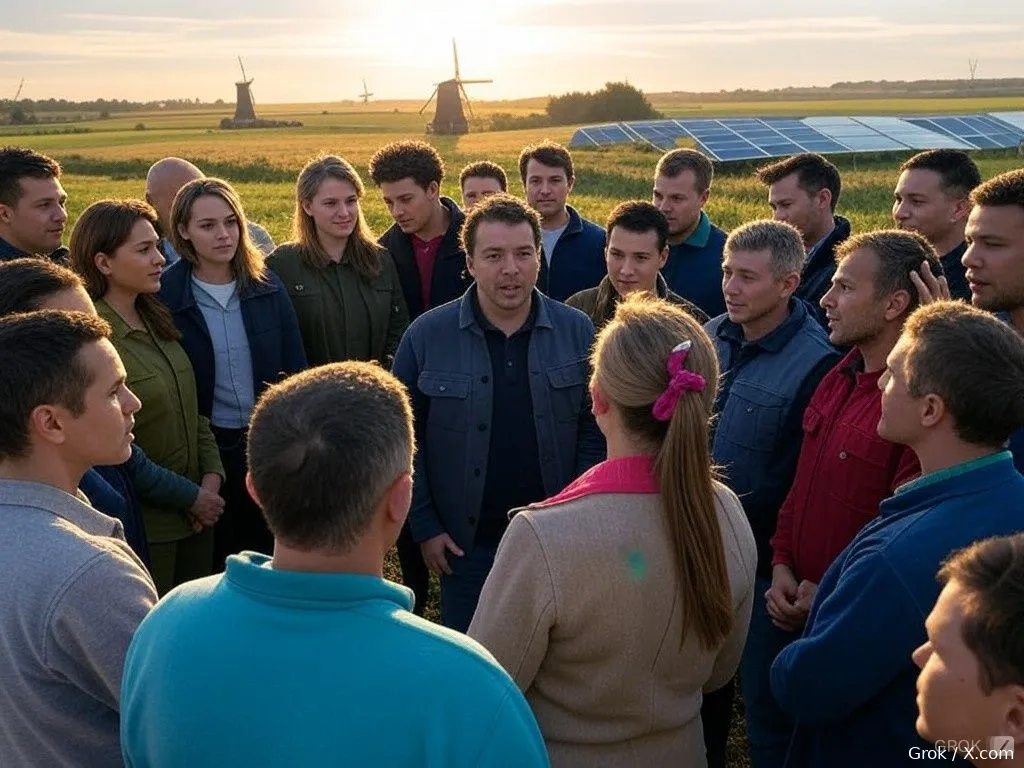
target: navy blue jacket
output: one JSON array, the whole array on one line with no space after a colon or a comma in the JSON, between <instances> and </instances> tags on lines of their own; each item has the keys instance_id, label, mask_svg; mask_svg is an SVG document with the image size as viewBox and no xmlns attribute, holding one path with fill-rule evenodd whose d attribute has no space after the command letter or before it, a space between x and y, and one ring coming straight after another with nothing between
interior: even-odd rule
<instances>
[{"instance_id":1,"label":"navy blue jacket","mask_svg":"<svg viewBox=\"0 0 1024 768\"><path fill-rule=\"evenodd\" d=\"M79 488L86 496L93 507L102 513L121 521L126 541L139 558L148 568L150 564L150 557L139 500L124 464L113 466L95 467L86 472L79 484Z\"/></svg>"},{"instance_id":2,"label":"navy blue jacket","mask_svg":"<svg viewBox=\"0 0 1024 768\"><path fill-rule=\"evenodd\" d=\"M841 216L834 216L835 227L806 263L802 271L801 282L795 295L808 303L822 327L827 328L825 312L820 305L820 301L830 288L832 278L836 270L835 251L838 245L850 237L851 231L850 221Z\"/></svg>"},{"instance_id":3,"label":"navy blue jacket","mask_svg":"<svg viewBox=\"0 0 1024 768\"><path fill-rule=\"evenodd\" d=\"M771 579L772 550L770 541L775 532L778 512L792 484L803 437L802 422L804 411L822 377L839 361L840 353L830 345L826 334L802 300L790 299L790 313L780 326L762 338L749 343L744 340L742 328L723 314L704 326L715 344L722 375L716 403L717 420L714 425L712 451L714 462L723 468L725 483L739 496L751 525L758 548L758 577Z\"/></svg>"},{"instance_id":4,"label":"navy blue jacket","mask_svg":"<svg viewBox=\"0 0 1024 768\"><path fill-rule=\"evenodd\" d=\"M490 440L489 429L494 408L491 360L484 334L474 315L472 287L462 298L425 313L410 325L396 353L393 372L410 391L415 420L417 445L412 506L408 517L413 537L419 543L446 532L465 552L472 550L483 494ZM605 458L605 443L590 410L588 391L588 357L594 338L593 322L582 312L554 301L533 290L533 301L538 303L528 353L534 419L545 492L553 496L584 471Z\"/></svg>"},{"instance_id":5,"label":"navy blue jacket","mask_svg":"<svg viewBox=\"0 0 1024 768\"><path fill-rule=\"evenodd\" d=\"M724 231L712 223L706 213L702 210L697 228L685 242L670 246L668 259L661 271L671 291L696 305L709 317L714 318L726 311L722 285L723 281L722 263L724 247L727 237Z\"/></svg>"},{"instance_id":6,"label":"navy blue jacket","mask_svg":"<svg viewBox=\"0 0 1024 768\"><path fill-rule=\"evenodd\" d=\"M907 484L880 505L879 516L864 527L823 576L802 637L782 650L771 668L771 686L778 703L797 721L786 768L851 768L865 766L910 765L907 755L912 747L926 747L915 731L917 669L910 656L927 639L924 623L941 591L936 575L941 563L953 552L983 538L1024 531L1024 478L1014 467L1008 451L925 476ZM914 765L948 765L947 760L914 761Z\"/></svg>"},{"instance_id":7,"label":"navy blue jacket","mask_svg":"<svg viewBox=\"0 0 1024 768\"><path fill-rule=\"evenodd\" d=\"M0 262L4 262L32 256L34 255L22 251L11 244L2 238L0 238ZM69 262L69 250L66 246L60 246L46 257L62 266L68 266Z\"/></svg>"},{"instance_id":8,"label":"navy blue jacket","mask_svg":"<svg viewBox=\"0 0 1024 768\"><path fill-rule=\"evenodd\" d=\"M972 296L966 277L966 270L961 261L967 249L967 243L964 241L947 253L940 256L940 260L950 293L952 299L960 299L970 304Z\"/></svg>"},{"instance_id":9,"label":"navy blue jacket","mask_svg":"<svg viewBox=\"0 0 1024 768\"><path fill-rule=\"evenodd\" d=\"M473 281L466 267L466 255L460 243L460 232L466 216L454 200L441 196L440 201L449 212L450 224L440 244L431 278L430 297L431 307L437 307L460 297ZM379 243L389 251L397 270L410 319L415 319L430 307L424 307L420 276L410 235L405 234L396 223L391 226L379 239Z\"/></svg>"},{"instance_id":10,"label":"navy blue jacket","mask_svg":"<svg viewBox=\"0 0 1024 768\"><path fill-rule=\"evenodd\" d=\"M267 386L306 368L307 362L295 312L282 281L272 272L268 271L266 284L254 283L245 294L240 296L243 322L246 330L252 363L254 390L257 400ZM208 328L194 297L191 264L183 259L166 269L162 277L159 297L170 309L176 326L182 334L181 344L191 361L196 378L199 414L209 417L212 410L215 372L214 351Z\"/></svg>"},{"instance_id":11,"label":"navy blue jacket","mask_svg":"<svg viewBox=\"0 0 1024 768\"><path fill-rule=\"evenodd\" d=\"M557 301L562 301L583 290L597 286L606 273L605 250L605 230L596 224L581 217L573 207L566 206L569 217L568 224L555 245L549 267L546 255L541 254L541 264L537 287L547 296Z\"/></svg>"}]
</instances>

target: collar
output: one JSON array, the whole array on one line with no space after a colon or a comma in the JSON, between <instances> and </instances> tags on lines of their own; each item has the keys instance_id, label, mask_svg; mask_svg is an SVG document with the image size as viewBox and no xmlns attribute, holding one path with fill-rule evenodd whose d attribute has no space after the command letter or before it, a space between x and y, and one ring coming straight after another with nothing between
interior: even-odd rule
<instances>
[{"instance_id":1,"label":"collar","mask_svg":"<svg viewBox=\"0 0 1024 768\"><path fill-rule=\"evenodd\" d=\"M504 332L499 329L490 322L484 314L480 305L475 284L472 291L472 307L476 323L483 331L499 333L504 337ZM530 332L535 324L538 311L538 302L531 299L531 306L527 317L522 326L511 335L516 335Z\"/></svg>"},{"instance_id":2,"label":"collar","mask_svg":"<svg viewBox=\"0 0 1024 768\"><path fill-rule=\"evenodd\" d=\"M940 260L944 265L951 261L958 266L962 257L965 253L968 246L965 240L963 241L945 254L941 256Z\"/></svg>"},{"instance_id":3,"label":"collar","mask_svg":"<svg viewBox=\"0 0 1024 768\"><path fill-rule=\"evenodd\" d=\"M475 283L468 288L459 301L459 326L460 330L474 327L481 331L486 328L478 320L478 301L476 295L477 287ZM534 287L532 291L532 304L531 309L532 327L552 328L549 308L545 302L549 301Z\"/></svg>"},{"instance_id":4,"label":"collar","mask_svg":"<svg viewBox=\"0 0 1024 768\"><path fill-rule=\"evenodd\" d=\"M696 248L703 248L706 246L710 236L712 226L709 218L705 212L701 210L698 224L696 228L686 240L681 244Z\"/></svg>"},{"instance_id":5,"label":"collar","mask_svg":"<svg viewBox=\"0 0 1024 768\"><path fill-rule=\"evenodd\" d=\"M7 507L13 506L33 509L55 515L71 523L89 535L119 538L124 539L122 523L102 513L83 501L53 486L35 482L14 480L0 480L0 505Z\"/></svg>"},{"instance_id":6,"label":"collar","mask_svg":"<svg viewBox=\"0 0 1024 768\"><path fill-rule=\"evenodd\" d=\"M94 302L98 314L111 325L113 338L118 340L127 338L134 330L128 324L102 297Z\"/></svg>"},{"instance_id":7,"label":"collar","mask_svg":"<svg viewBox=\"0 0 1024 768\"><path fill-rule=\"evenodd\" d=\"M828 241L836 231L837 224L833 215L833 227L816 243L807 251L806 259L809 260L813 257L826 241Z\"/></svg>"},{"instance_id":8,"label":"collar","mask_svg":"<svg viewBox=\"0 0 1024 768\"><path fill-rule=\"evenodd\" d=\"M839 362L835 367L846 375L857 386L865 386L876 390L878 382L886 368L868 374L864 370L864 360L858 347L853 347Z\"/></svg>"},{"instance_id":9,"label":"collar","mask_svg":"<svg viewBox=\"0 0 1024 768\"><path fill-rule=\"evenodd\" d=\"M252 552L227 557L224 579L256 599L308 610L335 610L355 603L376 602L390 603L397 609L411 612L414 602L412 590L376 576L346 573L319 573L273 570L269 556Z\"/></svg>"},{"instance_id":10,"label":"collar","mask_svg":"<svg viewBox=\"0 0 1024 768\"><path fill-rule=\"evenodd\" d=\"M594 494L654 494L659 492L654 472L654 460L652 456L640 455L605 460L591 468L556 495L538 503L530 505L530 509L540 508L571 501Z\"/></svg>"},{"instance_id":11,"label":"collar","mask_svg":"<svg viewBox=\"0 0 1024 768\"><path fill-rule=\"evenodd\" d=\"M2 238L0 238L0 261L6 261L28 257L32 255L21 250Z\"/></svg>"},{"instance_id":12,"label":"collar","mask_svg":"<svg viewBox=\"0 0 1024 768\"><path fill-rule=\"evenodd\" d=\"M718 327L716 335L738 346L755 347L772 354L781 352L787 344L795 335L807 320L808 314L804 302L792 296L789 301L789 314L780 325L761 338L753 341L745 341L741 325L732 321L726 316Z\"/></svg>"},{"instance_id":13,"label":"collar","mask_svg":"<svg viewBox=\"0 0 1024 768\"><path fill-rule=\"evenodd\" d=\"M162 276L162 289L160 297L172 311L193 307L197 305L192 279L194 272L194 266L186 260L182 259L173 264L165 270ZM236 288L237 296L240 302L253 297L277 292L278 287L269 276L269 269L267 282L251 281L244 290L236 279Z\"/></svg>"},{"instance_id":14,"label":"collar","mask_svg":"<svg viewBox=\"0 0 1024 768\"><path fill-rule=\"evenodd\" d=\"M923 475L900 486L896 489L894 495L899 495L930 486L962 475L975 470L1004 461L1012 462L1012 454L1008 451L1004 450L976 459Z\"/></svg>"},{"instance_id":15,"label":"collar","mask_svg":"<svg viewBox=\"0 0 1024 768\"><path fill-rule=\"evenodd\" d=\"M563 234L574 234L582 232L583 228L583 222L582 218L575 208L566 204L566 208L569 218Z\"/></svg>"},{"instance_id":16,"label":"collar","mask_svg":"<svg viewBox=\"0 0 1024 768\"><path fill-rule=\"evenodd\" d=\"M168 268L178 262L182 260L180 256L174 248L169 239L165 237L161 237L157 244L158 248L164 256Z\"/></svg>"}]
</instances>

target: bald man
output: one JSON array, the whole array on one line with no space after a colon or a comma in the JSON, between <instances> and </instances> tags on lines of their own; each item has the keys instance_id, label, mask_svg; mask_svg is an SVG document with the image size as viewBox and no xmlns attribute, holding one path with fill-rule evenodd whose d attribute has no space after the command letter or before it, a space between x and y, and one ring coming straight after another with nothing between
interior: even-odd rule
<instances>
[{"instance_id":1,"label":"bald man","mask_svg":"<svg viewBox=\"0 0 1024 768\"><path fill-rule=\"evenodd\" d=\"M157 211L162 236L158 246L166 259L168 266L181 258L171 244L167 235L173 202L177 193L185 184L196 179L205 178L205 174L196 166L187 160L175 157L168 157L155 162L148 171L146 181L145 199ZM250 239L265 255L269 255L275 248L275 244L269 233L260 225L249 220L248 229Z\"/></svg>"}]
</instances>

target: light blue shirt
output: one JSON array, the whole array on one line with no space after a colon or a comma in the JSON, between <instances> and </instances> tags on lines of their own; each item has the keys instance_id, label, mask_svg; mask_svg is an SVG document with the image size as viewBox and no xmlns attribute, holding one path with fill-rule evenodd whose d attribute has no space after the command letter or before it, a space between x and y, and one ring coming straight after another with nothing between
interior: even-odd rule
<instances>
[{"instance_id":1,"label":"light blue shirt","mask_svg":"<svg viewBox=\"0 0 1024 768\"><path fill-rule=\"evenodd\" d=\"M546 750L532 711L511 678L482 646L467 637L412 615L412 591L372 575L275 571L268 557L249 552L227 558L225 574L189 582L170 592L142 623L127 654L121 700L121 739L126 765L154 768L192 768L196 766L316 766L488 768L535 768L549 765Z\"/></svg>"},{"instance_id":2,"label":"light blue shirt","mask_svg":"<svg viewBox=\"0 0 1024 768\"><path fill-rule=\"evenodd\" d=\"M230 283L230 294L223 292L227 297L222 304L217 295L229 286L210 285L192 277L195 299L209 331L214 354L215 377L210 421L214 426L230 429L238 429L247 427L255 402L252 360L239 297L234 285Z\"/></svg>"}]
</instances>

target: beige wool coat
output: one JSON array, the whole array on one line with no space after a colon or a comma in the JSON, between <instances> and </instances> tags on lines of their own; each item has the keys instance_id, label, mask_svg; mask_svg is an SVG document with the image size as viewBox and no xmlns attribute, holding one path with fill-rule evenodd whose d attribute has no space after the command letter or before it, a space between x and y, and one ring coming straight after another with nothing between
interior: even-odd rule
<instances>
[{"instance_id":1,"label":"beige wool coat","mask_svg":"<svg viewBox=\"0 0 1024 768\"><path fill-rule=\"evenodd\" d=\"M702 695L728 683L738 667L751 616L757 553L753 536L738 498L724 486L716 483L718 516L724 544L735 622L727 641L709 653L702 651L692 631L683 636L672 551L658 494L599 493L548 506L518 511L502 539L468 634L489 649L524 692L541 727L554 768L655 768L659 766L705 767L706 762L700 715Z\"/></svg>"}]
</instances>

